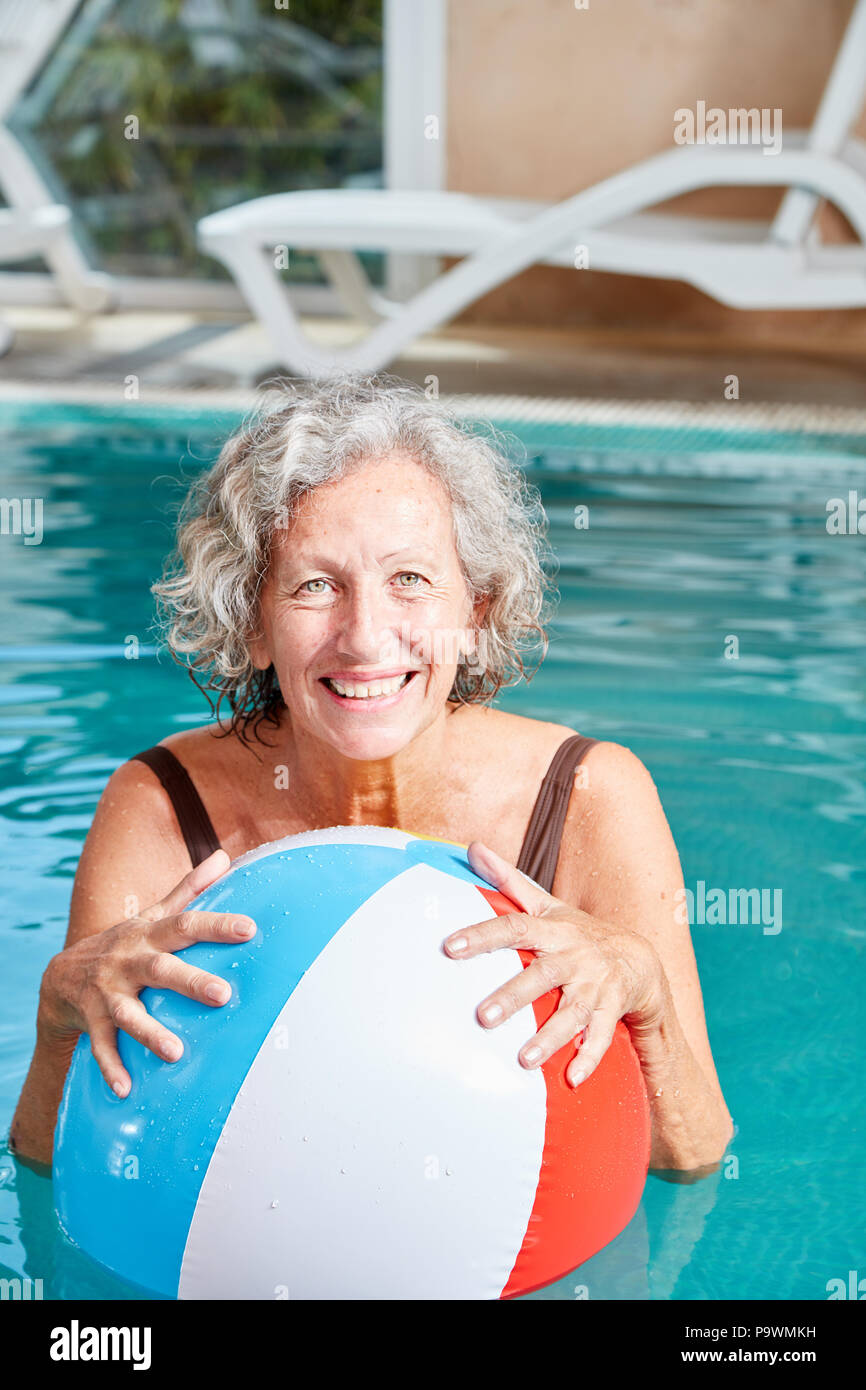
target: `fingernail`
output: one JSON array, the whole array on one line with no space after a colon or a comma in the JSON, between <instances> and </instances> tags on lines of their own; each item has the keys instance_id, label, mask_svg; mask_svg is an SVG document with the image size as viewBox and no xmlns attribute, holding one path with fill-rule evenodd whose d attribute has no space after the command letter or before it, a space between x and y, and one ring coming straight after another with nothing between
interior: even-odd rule
<instances>
[{"instance_id":1,"label":"fingernail","mask_svg":"<svg viewBox=\"0 0 866 1390\"><path fill-rule=\"evenodd\" d=\"M177 1041L173 1041L165 1044L163 1048L163 1055L166 1060L175 1061L179 1059L183 1054L183 1045Z\"/></svg>"},{"instance_id":2,"label":"fingernail","mask_svg":"<svg viewBox=\"0 0 866 1390\"><path fill-rule=\"evenodd\" d=\"M227 991L228 987L224 984L211 984L206 987L205 993L205 997L215 1003L223 1003L228 997Z\"/></svg>"},{"instance_id":3,"label":"fingernail","mask_svg":"<svg viewBox=\"0 0 866 1390\"><path fill-rule=\"evenodd\" d=\"M523 1051L522 1055L524 1062L530 1065L534 1065L537 1060L542 1056L542 1049L537 1046L533 1046Z\"/></svg>"},{"instance_id":4,"label":"fingernail","mask_svg":"<svg viewBox=\"0 0 866 1390\"><path fill-rule=\"evenodd\" d=\"M255 932L255 925L251 924L236 924L233 929L233 934L238 938L246 939L252 936Z\"/></svg>"},{"instance_id":5,"label":"fingernail","mask_svg":"<svg viewBox=\"0 0 866 1390\"><path fill-rule=\"evenodd\" d=\"M481 1017L485 1022L490 1023L495 1021L501 1017L503 1013L502 1007L497 1004L492 1004L481 1010Z\"/></svg>"},{"instance_id":6,"label":"fingernail","mask_svg":"<svg viewBox=\"0 0 866 1390\"><path fill-rule=\"evenodd\" d=\"M574 1087L580 1084L586 1079L586 1072L581 1070L574 1073L572 1079L571 1083Z\"/></svg>"},{"instance_id":7,"label":"fingernail","mask_svg":"<svg viewBox=\"0 0 866 1390\"><path fill-rule=\"evenodd\" d=\"M447 943L448 953L455 954L463 952L467 947L468 943L466 937L459 937Z\"/></svg>"},{"instance_id":8,"label":"fingernail","mask_svg":"<svg viewBox=\"0 0 866 1390\"><path fill-rule=\"evenodd\" d=\"M121 1082L119 1081L112 1084L112 1091L121 1099L125 1098L128 1092L126 1086Z\"/></svg>"}]
</instances>

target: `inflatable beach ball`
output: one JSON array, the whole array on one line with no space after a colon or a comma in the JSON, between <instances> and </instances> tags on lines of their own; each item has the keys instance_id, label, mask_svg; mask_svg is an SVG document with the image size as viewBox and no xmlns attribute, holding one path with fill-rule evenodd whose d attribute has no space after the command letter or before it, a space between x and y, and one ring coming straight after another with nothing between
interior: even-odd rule
<instances>
[{"instance_id":1,"label":"inflatable beach ball","mask_svg":"<svg viewBox=\"0 0 866 1390\"><path fill-rule=\"evenodd\" d=\"M463 962L446 957L441 942L454 931L513 909L513 904L471 872L463 847L384 828L342 827L279 840L238 859L191 907L249 914L257 922L257 937L238 946L196 943L181 955L231 982L233 998L221 1008L205 1007L172 992L147 989L141 1000L185 1045L180 1062L165 1063L122 1032L118 1043L133 1089L120 1101L103 1081L84 1036L74 1054L58 1118L54 1170L58 1218L71 1240L108 1269L153 1296L211 1299L497 1299L529 1291L565 1275L615 1237L632 1218L641 1197L650 1153L648 1108L640 1068L623 1024L598 1070L575 1092L563 1079L573 1043L536 1071L520 1067L517 1051L555 1007L555 991L492 1031L477 1023L477 1005L532 958L506 948Z\"/></svg>"}]
</instances>

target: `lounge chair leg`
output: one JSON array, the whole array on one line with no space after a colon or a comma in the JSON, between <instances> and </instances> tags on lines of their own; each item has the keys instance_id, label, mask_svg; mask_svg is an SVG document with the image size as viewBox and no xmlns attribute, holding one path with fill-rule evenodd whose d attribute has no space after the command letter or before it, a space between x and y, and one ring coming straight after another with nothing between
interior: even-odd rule
<instances>
[{"instance_id":1,"label":"lounge chair leg","mask_svg":"<svg viewBox=\"0 0 866 1390\"><path fill-rule=\"evenodd\" d=\"M68 221L63 225L59 225L47 245L35 249L36 253L43 255L56 277L66 302L85 312L100 312L115 308L119 299L112 277L92 269L75 239ZM0 124L0 165L3 171L3 189L12 211L26 214L54 204L56 200L34 167L21 143L6 126Z\"/></svg>"},{"instance_id":2,"label":"lounge chair leg","mask_svg":"<svg viewBox=\"0 0 866 1390\"><path fill-rule=\"evenodd\" d=\"M354 252L339 250L320 250L317 255L327 277L348 313L372 326L401 312L402 306L385 298L373 289L358 257Z\"/></svg>"}]
</instances>

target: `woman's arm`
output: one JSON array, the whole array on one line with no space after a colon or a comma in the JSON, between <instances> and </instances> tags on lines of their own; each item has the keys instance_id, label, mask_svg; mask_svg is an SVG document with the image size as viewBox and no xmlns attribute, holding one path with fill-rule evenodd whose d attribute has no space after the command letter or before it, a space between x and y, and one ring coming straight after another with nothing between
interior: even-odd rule
<instances>
[{"instance_id":1,"label":"woman's arm","mask_svg":"<svg viewBox=\"0 0 866 1390\"><path fill-rule=\"evenodd\" d=\"M446 939L444 949L458 960L505 947L533 952L535 960L478 1005L479 1022L493 1028L526 1009L528 1035L535 1021L527 1006L556 987L561 992L555 1011L519 1051L522 1066L537 1067L580 1036L580 1045L566 1068L566 1081L577 1086L594 1071L610 1046L618 1020L625 1022L640 1060L652 1116L651 1166L694 1173L718 1162L734 1130L719 1086L706 1033L699 983L687 923L680 923L682 876L670 832L649 775L632 753L606 743L591 750L583 776L575 780L555 885L556 895L548 894L480 841L467 847L472 868L517 904L519 909L464 929Z\"/></svg>"},{"instance_id":2,"label":"woman's arm","mask_svg":"<svg viewBox=\"0 0 866 1390\"><path fill-rule=\"evenodd\" d=\"M190 864L171 805L156 777L144 764L131 762L122 765L110 778L101 798L77 868L64 950L136 915L165 896L189 872ZM53 958L42 978L36 1024L36 1047L11 1125L10 1143L17 1156L45 1165L51 1164L56 1118L77 1035L59 1021L52 986L58 956Z\"/></svg>"},{"instance_id":3,"label":"woman's arm","mask_svg":"<svg viewBox=\"0 0 866 1390\"><path fill-rule=\"evenodd\" d=\"M606 741L593 747L585 759L571 796L554 892L592 916L641 934L653 947L661 964L663 1009L652 1027L626 1020L644 1069L653 1122L652 1167L694 1170L719 1160L732 1136L733 1126L718 1080L707 1031L702 994L688 921L683 908L683 877L677 850L652 778L642 762L626 748Z\"/></svg>"}]
</instances>

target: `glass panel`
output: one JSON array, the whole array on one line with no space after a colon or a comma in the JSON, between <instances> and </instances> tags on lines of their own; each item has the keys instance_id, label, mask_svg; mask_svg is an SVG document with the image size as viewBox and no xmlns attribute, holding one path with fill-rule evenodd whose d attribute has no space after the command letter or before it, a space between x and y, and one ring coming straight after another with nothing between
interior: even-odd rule
<instances>
[{"instance_id":1,"label":"glass panel","mask_svg":"<svg viewBox=\"0 0 866 1390\"><path fill-rule=\"evenodd\" d=\"M226 279L224 268L196 251L195 224L205 214L262 195L305 188L382 186L382 0L146 0L86 0L50 58L16 106L9 121L58 201L68 203L76 218L76 232L96 266L118 274ZM294 252L285 279L309 283L321 279L316 260ZM371 276L380 284L383 256L363 257Z\"/></svg>"}]
</instances>

